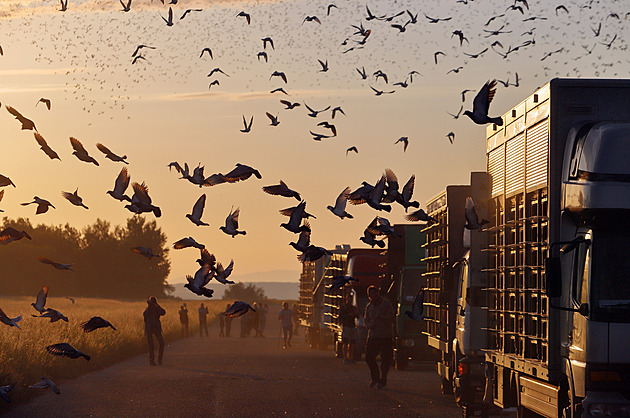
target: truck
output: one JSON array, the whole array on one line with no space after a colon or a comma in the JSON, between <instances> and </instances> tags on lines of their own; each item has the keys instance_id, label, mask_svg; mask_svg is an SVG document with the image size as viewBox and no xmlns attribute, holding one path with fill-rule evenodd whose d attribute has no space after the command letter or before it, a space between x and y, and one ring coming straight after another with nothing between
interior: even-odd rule
<instances>
[{"instance_id":1,"label":"truck","mask_svg":"<svg viewBox=\"0 0 630 418\"><path fill-rule=\"evenodd\" d=\"M427 344L427 337L424 333L424 323L410 319L405 313L411 311L413 302L421 288L423 281L422 276L426 269L426 265L423 261L426 250L423 246L425 241L425 235L422 231L423 225L401 224L395 224L393 228L399 236L393 234L388 237L387 260L387 272L386 295L396 310L395 326L394 357L396 370L403 370L407 368L410 360L434 360L434 352Z\"/></svg>"},{"instance_id":2,"label":"truck","mask_svg":"<svg viewBox=\"0 0 630 418\"><path fill-rule=\"evenodd\" d=\"M331 282L325 283L324 302L324 323L333 336L335 347L335 353L338 357L342 357L342 325L339 313L346 296L349 294L353 296L353 303L358 307L360 316L357 322L357 341L355 345L354 360L360 360L363 354L367 337L367 332L362 319L368 302L367 293L367 288L371 285L381 286L386 277L386 266L387 260L385 251L379 249L355 248L348 251L346 258L346 270L344 274L352 277L359 281L352 281L341 289L330 291Z\"/></svg>"},{"instance_id":3,"label":"truck","mask_svg":"<svg viewBox=\"0 0 630 418\"><path fill-rule=\"evenodd\" d=\"M481 249L486 245L484 232L466 230L465 210L467 199L473 199L478 217L486 216L490 181L486 172L473 172L469 185L452 185L427 202L426 207L431 220L422 231L426 236L426 242L422 245L426 252L422 260L426 265L426 270L422 275L421 285L424 290L425 324L424 333L427 337L427 344L438 351L437 371L441 378L441 389L444 394L454 392L457 404L464 408L464 416L471 416L486 409L483 399L485 384L485 356L483 350L488 346L485 305L487 280L487 256Z\"/></svg>"},{"instance_id":4,"label":"truck","mask_svg":"<svg viewBox=\"0 0 630 418\"><path fill-rule=\"evenodd\" d=\"M302 263L302 271L300 275L300 291L298 305L298 322L305 330L305 338L310 347L324 350L334 342L334 334L325 322L325 313L331 309L324 304L325 291L330 285L334 276L347 274L348 254L351 248L347 245L338 245L331 251L331 255L325 255L317 260Z\"/></svg>"},{"instance_id":5,"label":"truck","mask_svg":"<svg viewBox=\"0 0 630 418\"><path fill-rule=\"evenodd\" d=\"M490 200L488 204L487 253L489 257L487 294L489 343L485 353L488 370L487 398L501 408L516 406L524 416L532 412L547 417L567 417L630 416L630 360L626 356L630 351L630 259L628 253L630 226L630 80L553 79L503 115L504 126L488 126L486 138L487 171L491 178Z\"/></svg>"}]
</instances>

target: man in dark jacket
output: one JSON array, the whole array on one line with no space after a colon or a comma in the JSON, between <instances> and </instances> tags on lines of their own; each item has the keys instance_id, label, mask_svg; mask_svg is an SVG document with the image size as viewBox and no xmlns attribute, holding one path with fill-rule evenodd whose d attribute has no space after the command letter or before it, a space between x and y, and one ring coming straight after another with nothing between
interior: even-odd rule
<instances>
[{"instance_id":1,"label":"man in dark jacket","mask_svg":"<svg viewBox=\"0 0 630 418\"><path fill-rule=\"evenodd\" d=\"M143 314L145 326L145 333L147 338L149 349L149 355L150 365L155 365L154 356L154 350L153 335L155 335L159 345L158 364L162 364L164 348L164 342L162 334L162 330L160 317L166 314L165 310L157 303L157 299L153 296L148 299L147 303L148 305Z\"/></svg>"},{"instance_id":2,"label":"man in dark jacket","mask_svg":"<svg viewBox=\"0 0 630 418\"><path fill-rule=\"evenodd\" d=\"M371 373L371 388L375 386L379 389L385 388L387 383L387 375L390 367L393 362L393 335L394 311L391 303L380 295L378 287L373 285L367 288L367 291L370 302L366 307L364 319L366 327L368 330L368 337L366 345L365 357ZM379 369L375 358L380 354L381 360L381 369Z\"/></svg>"}]
</instances>

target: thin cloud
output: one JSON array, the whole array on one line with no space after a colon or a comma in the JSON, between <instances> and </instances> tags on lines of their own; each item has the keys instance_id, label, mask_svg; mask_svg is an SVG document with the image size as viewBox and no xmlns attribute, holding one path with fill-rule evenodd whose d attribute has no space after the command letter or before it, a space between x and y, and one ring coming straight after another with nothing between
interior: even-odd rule
<instances>
[{"instance_id":1,"label":"thin cloud","mask_svg":"<svg viewBox=\"0 0 630 418\"><path fill-rule=\"evenodd\" d=\"M157 97L148 100L167 101L184 101L207 100L230 101L243 101L265 99L273 98L291 100L300 100L305 97L355 96L359 96L364 94L364 90L352 89L346 90L291 90L291 95L287 96L281 93L276 93L272 94L268 91L242 92L243 93L231 92L205 92L193 93L175 94Z\"/></svg>"}]
</instances>

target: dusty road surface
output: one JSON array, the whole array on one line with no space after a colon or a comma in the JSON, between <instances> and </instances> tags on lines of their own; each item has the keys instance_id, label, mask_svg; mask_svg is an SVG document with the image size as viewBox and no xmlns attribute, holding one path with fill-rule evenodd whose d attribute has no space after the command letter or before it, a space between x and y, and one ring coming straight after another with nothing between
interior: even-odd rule
<instances>
[{"instance_id":1,"label":"dusty road surface","mask_svg":"<svg viewBox=\"0 0 630 418\"><path fill-rule=\"evenodd\" d=\"M239 338L239 319L233 320L232 338L218 338L219 326L218 321L210 327L210 337L200 338L196 332L193 338L181 340L167 346L163 366L149 366L148 355L133 358L106 369L68 381L58 381L62 394L58 396L49 391L26 404L8 411L6 416L27 417L133 417L274 416L308 417L313 416L376 417L402 416L425 417L453 417L462 416L451 396L440 395L438 377L432 365L412 364L409 371L391 370L386 390L369 389L369 372L366 364L345 365L329 351L311 350L304 342L303 332L293 340L293 346L285 350L278 346L279 322L276 318L280 307L272 306L267 317L266 338ZM197 319L191 316L191 324L196 331Z\"/></svg>"}]
</instances>

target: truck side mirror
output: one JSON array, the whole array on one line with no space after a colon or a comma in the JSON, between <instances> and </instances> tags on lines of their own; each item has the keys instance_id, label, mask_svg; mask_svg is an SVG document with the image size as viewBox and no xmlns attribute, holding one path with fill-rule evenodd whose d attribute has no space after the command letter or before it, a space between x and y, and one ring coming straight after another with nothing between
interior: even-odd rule
<instances>
[{"instance_id":1,"label":"truck side mirror","mask_svg":"<svg viewBox=\"0 0 630 418\"><path fill-rule=\"evenodd\" d=\"M558 297L562 296L562 274L561 263L560 258L556 257L549 257L545 259L546 290L547 296L551 298Z\"/></svg>"}]
</instances>

